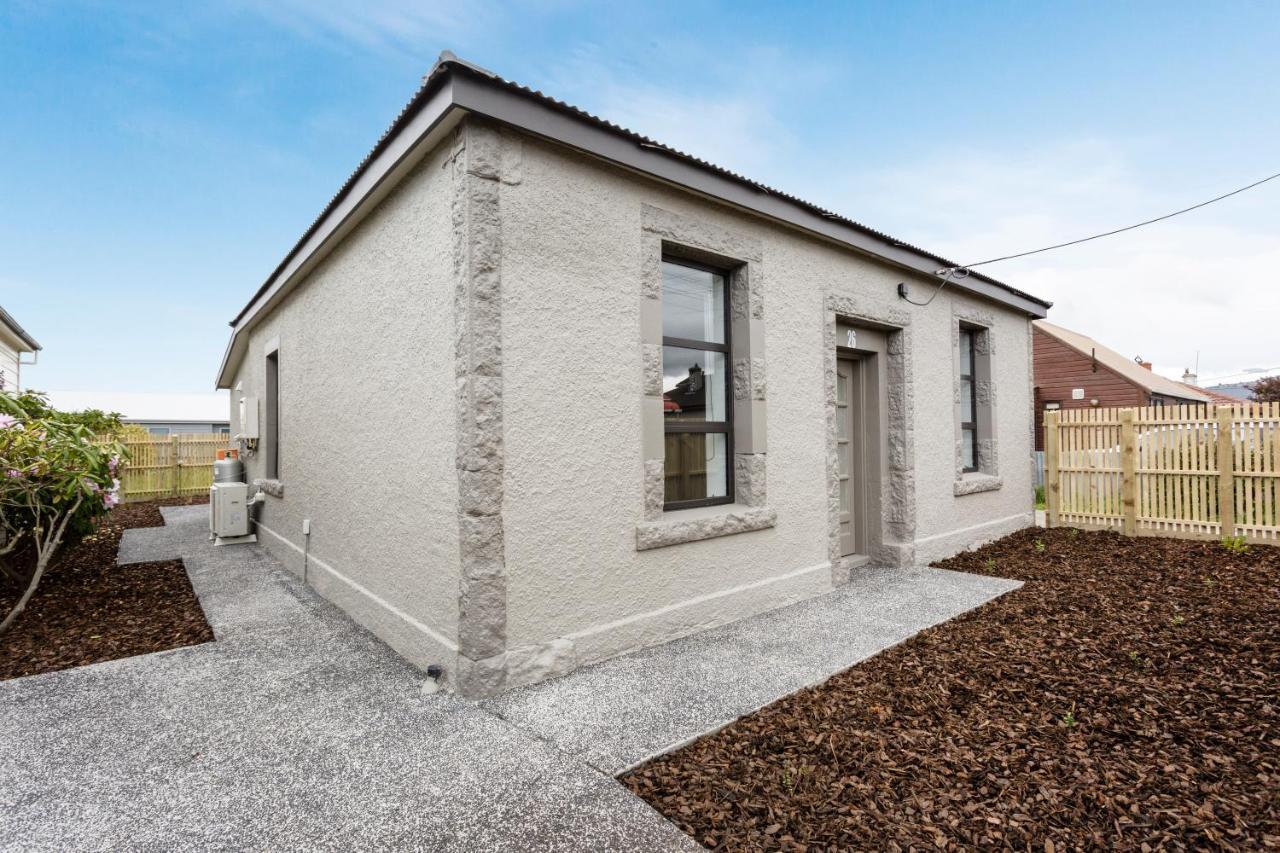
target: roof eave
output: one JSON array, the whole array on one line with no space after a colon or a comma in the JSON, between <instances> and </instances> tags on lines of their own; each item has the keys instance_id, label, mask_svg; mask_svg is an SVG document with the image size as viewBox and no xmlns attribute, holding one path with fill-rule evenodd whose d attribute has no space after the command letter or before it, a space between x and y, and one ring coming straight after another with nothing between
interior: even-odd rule
<instances>
[{"instance_id":1,"label":"roof eave","mask_svg":"<svg viewBox=\"0 0 1280 853\"><path fill-rule=\"evenodd\" d=\"M2 323L24 344L29 348L22 351L31 352L42 351L41 345L28 333L17 322L7 311L0 307L0 323Z\"/></svg>"},{"instance_id":2,"label":"roof eave","mask_svg":"<svg viewBox=\"0 0 1280 853\"><path fill-rule=\"evenodd\" d=\"M246 346L241 333L273 307L382 199L420 156L435 145L463 112L473 112L640 173L827 238L934 281L940 268L955 266L946 259L896 241L862 225L625 130L534 91L521 87L445 52L400 115L284 259L230 324L233 330L218 373L216 388L228 388ZM977 272L948 285L1008 306L1035 318L1044 318L1052 304Z\"/></svg>"},{"instance_id":3,"label":"roof eave","mask_svg":"<svg viewBox=\"0 0 1280 853\"><path fill-rule=\"evenodd\" d=\"M430 78L416 98L418 105L404 112L398 130L387 134L362 165L353 175L249 302L231 322L232 332L217 375L216 388L230 388L232 377L246 346L241 332L253 324L258 317L276 305L378 204L427 152L436 146L457 122L462 112L452 98L450 81L444 79L437 87Z\"/></svg>"}]
</instances>

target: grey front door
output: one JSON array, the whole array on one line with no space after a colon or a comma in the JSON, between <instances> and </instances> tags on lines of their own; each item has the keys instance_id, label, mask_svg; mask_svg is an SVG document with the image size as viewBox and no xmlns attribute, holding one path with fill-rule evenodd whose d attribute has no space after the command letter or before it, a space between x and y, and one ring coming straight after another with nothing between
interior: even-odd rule
<instances>
[{"instance_id":1,"label":"grey front door","mask_svg":"<svg viewBox=\"0 0 1280 853\"><path fill-rule=\"evenodd\" d=\"M856 528L857 486L854 467L858 449L855 437L858 432L855 421L857 410L855 403L858 396L855 391L857 363L854 359L838 358L837 363L837 468L840 546L842 555L856 554L857 542Z\"/></svg>"}]
</instances>

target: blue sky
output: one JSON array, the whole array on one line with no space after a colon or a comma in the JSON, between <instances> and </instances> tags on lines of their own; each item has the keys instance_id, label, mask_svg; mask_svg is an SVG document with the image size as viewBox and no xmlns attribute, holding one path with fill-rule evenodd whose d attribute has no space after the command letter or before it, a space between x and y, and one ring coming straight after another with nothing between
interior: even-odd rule
<instances>
[{"instance_id":1,"label":"blue sky","mask_svg":"<svg viewBox=\"0 0 1280 853\"><path fill-rule=\"evenodd\" d=\"M231 318L304 230L407 99L442 48L682 148L966 263L1091 233L1178 208L1280 170L1280 4L1104 3L664 4L325 2L154 4L7 0L0 16L0 302L45 346L39 365L24 372L25 385L57 390L198 391L210 389ZM986 269L989 273L1058 303L1050 317L1176 375L1199 355L1202 378L1280 363L1280 181L1195 214L1119 238Z\"/></svg>"}]
</instances>

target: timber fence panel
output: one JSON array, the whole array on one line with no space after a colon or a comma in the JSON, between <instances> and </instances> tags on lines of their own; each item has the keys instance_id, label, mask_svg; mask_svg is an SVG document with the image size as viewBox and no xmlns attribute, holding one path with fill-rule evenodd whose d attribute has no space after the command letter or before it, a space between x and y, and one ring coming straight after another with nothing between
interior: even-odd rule
<instances>
[{"instance_id":1,"label":"timber fence panel","mask_svg":"<svg viewBox=\"0 0 1280 853\"><path fill-rule=\"evenodd\" d=\"M224 434L177 434L165 437L127 438L122 441L128 455L119 470L122 498L127 501L150 500L169 497L186 497L202 495L208 491L213 479L213 466L217 450L229 448L231 438Z\"/></svg>"},{"instance_id":2,"label":"timber fence panel","mask_svg":"<svg viewBox=\"0 0 1280 853\"><path fill-rule=\"evenodd\" d=\"M1250 542L1280 545L1280 403L1242 404L1225 408L1200 405L1161 406L1121 409L1077 409L1046 414L1045 484L1049 525L1121 530L1124 534L1209 539L1239 536Z\"/></svg>"}]
</instances>

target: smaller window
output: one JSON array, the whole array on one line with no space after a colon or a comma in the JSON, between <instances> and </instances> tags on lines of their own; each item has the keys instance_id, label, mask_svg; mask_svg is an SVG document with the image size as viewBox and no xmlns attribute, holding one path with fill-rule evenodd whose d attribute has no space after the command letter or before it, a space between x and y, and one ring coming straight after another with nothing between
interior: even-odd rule
<instances>
[{"instance_id":1,"label":"smaller window","mask_svg":"<svg viewBox=\"0 0 1280 853\"><path fill-rule=\"evenodd\" d=\"M266 379L265 383L266 399L266 421L264 435L264 459L265 475L267 479L279 479L279 357L277 349L266 356Z\"/></svg>"},{"instance_id":2,"label":"smaller window","mask_svg":"<svg viewBox=\"0 0 1280 853\"><path fill-rule=\"evenodd\" d=\"M148 432L150 435L158 437L168 437L170 434L170 427L149 427Z\"/></svg>"},{"instance_id":3,"label":"smaller window","mask_svg":"<svg viewBox=\"0 0 1280 853\"><path fill-rule=\"evenodd\" d=\"M959 367L961 432L961 461L964 472L974 472L978 470L978 433L977 400L975 377L976 354L975 349L975 331L961 327L959 337L960 363Z\"/></svg>"}]
</instances>

